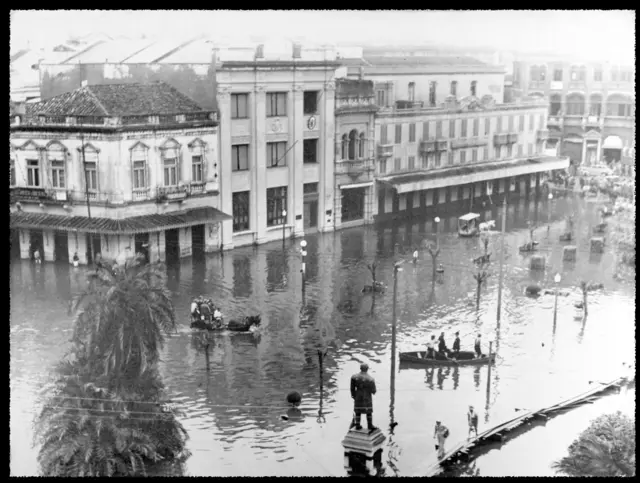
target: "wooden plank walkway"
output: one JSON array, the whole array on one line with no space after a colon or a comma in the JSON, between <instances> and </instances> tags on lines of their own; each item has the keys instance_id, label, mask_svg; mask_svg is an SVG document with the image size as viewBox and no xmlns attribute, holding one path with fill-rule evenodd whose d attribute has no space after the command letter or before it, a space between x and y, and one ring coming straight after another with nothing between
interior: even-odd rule
<instances>
[{"instance_id":1,"label":"wooden plank walkway","mask_svg":"<svg viewBox=\"0 0 640 483\"><path fill-rule=\"evenodd\" d=\"M446 467L462 458L467 458L471 452L477 447L492 441L502 441L506 433L510 432L525 423L533 419L548 419L553 413L572 408L581 404L592 403L596 396L614 387L618 387L628 379L621 377L606 383L594 383L597 387L548 407L530 411L491 428L479 434L475 437L458 443L450 450L436 463L428 468L424 476L435 476L442 472Z\"/></svg>"}]
</instances>

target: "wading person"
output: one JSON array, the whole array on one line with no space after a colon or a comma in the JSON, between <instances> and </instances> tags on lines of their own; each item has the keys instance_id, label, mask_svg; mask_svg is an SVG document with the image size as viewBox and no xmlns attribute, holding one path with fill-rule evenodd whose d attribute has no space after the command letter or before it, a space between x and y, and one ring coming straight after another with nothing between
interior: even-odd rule
<instances>
[{"instance_id":1,"label":"wading person","mask_svg":"<svg viewBox=\"0 0 640 483\"><path fill-rule=\"evenodd\" d=\"M478 434L478 416L476 412L474 410L473 406L469 406L469 409L467 415L468 419L469 431L469 438L471 437L472 433L475 433L476 438Z\"/></svg>"},{"instance_id":2,"label":"wading person","mask_svg":"<svg viewBox=\"0 0 640 483\"><path fill-rule=\"evenodd\" d=\"M75 252L73 258L73 266L77 268L79 264L79 258L77 252Z\"/></svg>"},{"instance_id":3,"label":"wading person","mask_svg":"<svg viewBox=\"0 0 640 483\"><path fill-rule=\"evenodd\" d=\"M351 424L350 429L354 427L358 430L362 429L361 423L361 415L366 413L367 426L370 434L377 428L373 426L372 417L372 395L376 393L376 387L374 378L367 373L369 368L366 363L362 363L360 367L360 373L353 375L351 379L351 395L354 401L354 416Z\"/></svg>"},{"instance_id":4,"label":"wading person","mask_svg":"<svg viewBox=\"0 0 640 483\"><path fill-rule=\"evenodd\" d=\"M434 439L436 439L436 443L435 447L437 451L437 455L438 459L444 458L445 452L445 443L446 439L449 435L449 431L440 421L436 421L435 429L434 434Z\"/></svg>"},{"instance_id":5,"label":"wading person","mask_svg":"<svg viewBox=\"0 0 640 483\"><path fill-rule=\"evenodd\" d=\"M474 347L475 353L477 358L480 358L482 356L481 347L481 334L478 334L476 339L475 340Z\"/></svg>"},{"instance_id":6,"label":"wading person","mask_svg":"<svg viewBox=\"0 0 640 483\"><path fill-rule=\"evenodd\" d=\"M418 260L418 254L419 256L418 250L415 250L413 253L413 263L416 264Z\"/></svg>"},{"instance_id":7,"label":"wading person","mask_svg":"<svg viewBox=\"0 0 640 483\"><path fill-rule=\"evenodd\" d=\"M456 336L453 345L453 356L457 359L459 355L460 349L460 343L459 332L456 332L455 335Z\"/></svg>"}]
</instances>

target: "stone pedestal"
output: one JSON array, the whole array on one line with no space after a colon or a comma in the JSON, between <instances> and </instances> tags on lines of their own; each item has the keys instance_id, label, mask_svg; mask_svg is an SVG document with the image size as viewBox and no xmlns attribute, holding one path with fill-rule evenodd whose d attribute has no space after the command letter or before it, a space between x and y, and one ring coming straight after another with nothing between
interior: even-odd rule
<instances>
[{"instance_id":1,"label":"stone pedestal","mask_svg":"<svg viewBox=\"0 0 640 483\"><path fill-rule=\"evenodd\" d=\"M564 247L563 248L563 261L575 261L576 259L577 251L577 247L573 245L568 245Z\"/></svg>"},{"instance_id":2,"label":"stone pedestal","mask_svg":"<svg viewBox=\"0 0 640 483\"><path fill-rule=\"evenodd\" d=\"M540 255L533 255L530 260L530 269L533 270L544 270L546 262L546 260L544 256Z\"/></svg>"},{"instance_id":3,"label":"stone pedestal","mask_svg":"<svg viewBox=\"0 0 640 483\"><path fill-rule=\"evenodd\" d=\"M603 237L592 237L590 240L590 249L591 253L603 253L604 251L604 247L605 241Z\"/></svg>"},{"instance_id":4,"label":"stone pedestal","mask_svg":"<svg viewBox=\"0 0 640 483\"><path fill-rule=\"evenodd\" d=\"M368 476L375 476L381 474L382 470L382 446L386 438L382 432L377 428L372 434L366 429L358 430L354 429L350 429L342 442L344 450L344 466L347 471L357 473L363 470L358 468L363 466Z\"/></svg>"}]
</instances>

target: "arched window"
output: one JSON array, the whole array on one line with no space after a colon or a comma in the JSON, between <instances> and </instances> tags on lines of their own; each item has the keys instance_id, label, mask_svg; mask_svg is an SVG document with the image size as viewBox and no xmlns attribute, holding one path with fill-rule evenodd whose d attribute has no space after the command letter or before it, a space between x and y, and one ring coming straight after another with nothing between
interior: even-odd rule
<instances>
[{"instance_id":1,"label":"arched window","mask_svg":"<svg viewBox=\"0 0 640 483\"><path fill-rule=\"evenodd\" d=\"M580 82L584 82L586 79L586 67L584 66L580 66L578 72L578 79Z\"/></svg>"},{"instance_id":2,"label":"arched window","mask_svg":"<svg viewBox=\"0 0 640 483\"><path fill-rule=\"evenodd\" d=\"M600 94L592 94L590 97L590 106L589 115L594 116L601 116L602 98Z\"/></svg>"},{"instance_id":3,"label":"arched window","mask_svg":"<svg viewBox=\"0 0 640 483\"><path fill-rule=\"evenodd\" d=\"M165 187L177 186L181 179L181 164L180 160L181 156L180 144L174 139L169 139L160 147L163 169L163 179Z\"/></svg>"},{"instance_id":4,"label":"arched window","mask_svg":"<svg viewBox=\"0 0 640 483\"><path fill-rule=\"evenodd\" d=\"M351 161L352 160L356 159L356 147L358 139L358 134L356 130L352 130L349 134L349 138L348 157Z\"/></svg>"},{"instance_id":5,"label":"arched window","mask_svg":"<svg viewBox=\"0 0 640 483\"><path fill-rule=\"evenodd\" d=\"M585 99L583 95L578 93L574 93L567 96L566 101L567 108L566 109L566 114L569 115L579 116L584 115L585 103Z\"/></svg>"},{"instance_id":6,"label":"arched window","mask_svg":"<svg viewBox=\"0 0 640 483\"><path fill-rule=\"evenodd\" d=\"M348 158L348 138L346 134L345 133L342 137L341 146L341 158L344 160Z\"/></svg>"},{"instance_id":7,"label":"arched window","mask_svg":"<svg viewBox=\"0 0 640 483\"><path fill-rule=\"evenodd\" d=\"M455 98L457 95L457 81L452 81L450 87L450 95L454 96Z\"/></svg>"},{"instance_id":8,"label":"arched window","mask_svg":"<svg viewBox=\"0 0 640 483\"><path fill-rule=\"evenodd\" d=\"M553 115L558 115L562 108L562 100L561 95L557 94L552 94L550 97L550 115L555 116Z\"/></svg>"},{"instance_id":9,"label":"arched window","mask_svg":"<svg viewBox=\"0 0 640 483\"><path fill-rule=\"evenodd\" d=\"M365 141L366 143L365 135L364 133L360 133L359 140L359 156L358 156L360 159L365 158Z\"/></svg>"},{"instance_id":10,"label":"arched window","mask_svg":"<svg viewBox=\"0 0 640 483\"><path fill-rule=\"evenodd\" d=\"M414 82L410 82L408 85L408 100L412 102L415 100L415 84Z\"/></svg>"}]
</instances>

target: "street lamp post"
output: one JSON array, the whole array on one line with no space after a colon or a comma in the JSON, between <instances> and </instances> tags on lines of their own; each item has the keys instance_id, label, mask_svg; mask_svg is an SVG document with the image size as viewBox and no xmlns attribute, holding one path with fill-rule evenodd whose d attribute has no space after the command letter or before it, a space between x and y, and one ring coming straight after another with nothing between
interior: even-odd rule
<instances>
[{"instance_id":1,"label":"street lamp post","mask_svg":"<svg viewBox=\"0 0 640 483\"><path fill-rule=\"evenodd\" d=\"M436 250L439 249L439 228L440 218L436 216L434 219L434 221L436 225Z\"/></svg>"},{"instance_id":2,"label":"street lamp post","mask_svg":"<svg viewBox=\"0 0 640 483\"><path fill-rule=\"evenodd\" d=\"M307 242L303 239L300 243L300 247L301 247L300 251L302 259L301 267L302 283L302 289L303 299L305 294L306 271L306 267L305 258L307 254L306 250Z\"/></svg>"},{"instance_id":3,"label":"street lamp post","mask_svg":"<svg viewBox=\"0 0 640 483\"><path fill-rule=\"evenodd\" d=\"M548 197L549 202L548 209L548 233L550 232L550 228L551 210L551 202L553 199L553 194L549 192Z\"/></svg>"},{"instance_id":4,"label":"street lamp post","mask_svg":"<svg viewBox=\"0 0 640 483\"><path fill-rule=\"evenodd\" d=\"M286 220L287 212L286 210L282 210L282 215L283 219L282 226L282 235L283 247L283 251L285 248L285 236Z\"/></svg>"},{"instance_id":5,"label":"street lamp post","mask_svg":"<svg viewBox=\"0 0 640 483\"><path fill-rule=\"evenodd\" d=\"M557 272L554 278L555 284L555 294L554 309L553 322L555 328L557 317L557 311L558 291L558 284L560 283L561 279L561 275Z\"/></svg>"}]
</instances>

